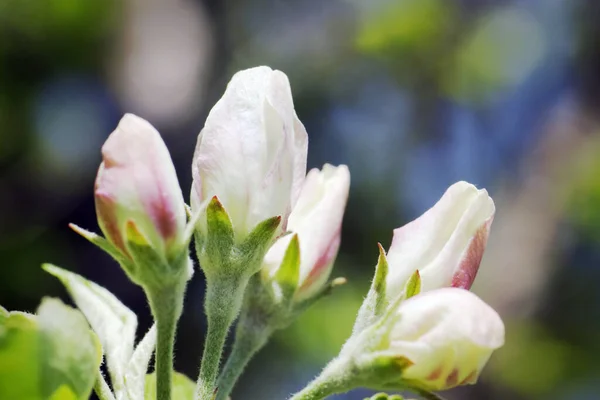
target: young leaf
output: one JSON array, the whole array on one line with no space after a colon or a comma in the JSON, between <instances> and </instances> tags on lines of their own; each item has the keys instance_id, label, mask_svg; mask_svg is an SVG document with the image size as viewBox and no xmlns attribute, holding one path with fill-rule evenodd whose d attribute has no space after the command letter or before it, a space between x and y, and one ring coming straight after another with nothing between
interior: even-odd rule
<instances>
[{"instance_id":1,"label":"young leaf","mask_svg":"<svg viewBox=\"0 0 600 400\"><path fill-rule=\"evenodd\" d=\"M140 399L143 397L145 381L149 363L155 348L156 342L156 325L153 325L137 346L127 366L125 374L125 380L127 388L127 391L131 399Z\"/></svg>"},{"instance_id":2,"label":"young leaf","mask_svg":"<svg viewBox=\"0 0 600 400\"><path fill-rule=\"evenodd\" d=\"M172 398L178 400L193 400L196 384L185 375L174 371L173 377ZM155 373L146 375L144 400L157 400L156 395L156 377Z\"/></svg>"},{"instance_id":3,"label":"young leaf","mask_svg":"<svg viewBox=\"0 0 600 400\"><path fill-rule=\"evenodd\" d=\"M76 304L83 313L99 338L105 353L114 393L120 393L125 389L124 376L127 366L132 355L137 323L137 318L135 314L118 300L114 295L104 288L76 274L46 263L43 268L48 272L58 278L66 287Z\"/></svg>"},{"instance_id":4,"label":"young leaf","mask_svg":"<svg viewBox=\"0 0 600 400\"><path fill-rule=\"evenodd\" d=\"M100 365L102 357L101 347L95 335L90 330L88 324L82 314L77 310L63 304L60 300L45 298L38 309L38 320L40 336L39 353L41 357L40 363L41 391L44 399L56 395L56 391L63 385L67 385L79 400L88 398L95 382L96 372ZM69 391L62 390L63 394Z\"/></svg>"},{"instance_id":5,"label":"young leaf","mask_svg":"<svg viewBox=\"0 0 600 400\"><path fill-rule=\"evenodd\" d=\"M12 312L0 321L0 399L30 399L34 400L43 399L41 390L39 351L39 330L34 316L23 313Z\"/></svg>"}]
</instances>

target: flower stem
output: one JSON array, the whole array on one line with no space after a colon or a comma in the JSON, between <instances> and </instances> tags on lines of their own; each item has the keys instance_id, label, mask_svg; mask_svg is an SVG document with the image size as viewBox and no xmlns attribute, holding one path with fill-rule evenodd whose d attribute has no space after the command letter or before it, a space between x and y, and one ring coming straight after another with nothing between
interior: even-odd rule
<instances>
[{"instance_id":1,"label":"flower stem","mask_svg":"<svg viewBox=\"0 0 600 400\"><path fill-rule=\"evenodd\" d=\"M331 395L345 392L352 388L351 382L353 378L351 374L347 371L347 362L343 359L333 359L327 366L318 377L311 382L302 390L289 399L292 400L319 400Z\"/></svg>"},{"instance_id":2,"label":"flower stem","mask_svg":"<svg viewBox=\"0 0 600 400\"><path fill-rule=\"evenodd\" d=\"M241 284L234 279L223 278L212 281L207 278L207 294L205 302L205 307L208 323L208 330L204 348L199 377L197 383L195 399L200 400L213 400L217 390L216 383L221 359L227 334L241 307L242 296L247 282Z\"/></svg>"},{"instance_id":3,"label":"flower stem","mask_svg":"<svg viewBox=\"0 0 600 400\"><path fill-rule=\"evenodd\" d=\"M155 370L156 372L156 386L157 400L171 400L172 394L173 358L174 343L177 324L179 318L181 314L183 303L183 285L161 288L158 290L148 290L147 292L152 312L156 321L157 331L156 360Z\"/></svg>"},{"instance_id":4,"label":"flower stem","mask_svg":"<svg viewBox=\"0 0 600 400\"><path fill-rule=\"evenodd\" d=\"M217 400L226 400L230 394L235 384L245 368L254 355L266 344L273 330L263 324L250 323L250 319L243 313L241 318L237 325L235 341L230 355L219 378Z\"/></svg>"}]
</instances>

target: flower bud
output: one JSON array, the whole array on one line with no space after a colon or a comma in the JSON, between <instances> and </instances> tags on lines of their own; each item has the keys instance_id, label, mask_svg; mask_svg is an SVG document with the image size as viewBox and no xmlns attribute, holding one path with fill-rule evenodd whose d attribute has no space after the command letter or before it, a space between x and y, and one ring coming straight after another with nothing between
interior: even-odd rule
<instances>
[{"instance_id":1,"label":"flower bud","mask_svg":"<svg viewBox=\"0 0 600 400\"><path fill-rule=\"evenodd\" d=\"M392 357L401 357L410 361L411 365L402 371L402 379L419 388L430 390L442 390L461 385L474 383L493 352L504 344L504 325L498 314L474 294L466 290L455 288L442 288L416 296L401 303L395 312L389 335L389 348L384 350Z\"/></svg>"},{"instance_id":2,"label":"flower bud","mask_svg":"<svg viewBox=\"0 0 600 400\"><path fill-rule=\"evenodd\" d=\"M340 245L342 220L349 192L350 176L348 169L345 165L335 167L326 163L321 170L312 169L307 175L298 200L288 220L288 230L297 235L300 249L300 263L295 300L301 300L311 297L323 287L329 276ZM265 256L263 264L263 273L272 278L276 276L280 268L286 268L282 263L288 246L295 235L288 234L279 239L270 249Z\"/></svg>"},{"instance_id":3,"label":"flower bud","mask_svg":"<svg viewBox=\"0 0 600 400\"><path fill-rule=\"evenodd\" d=\"M126 114L102 147L103 161L100 166L95 185L95 196L96 208L99 224L107 239L125 255L129 256L128 245L128 230L136 232L140 239L146 240L157 254L167 254L173 245L180 246L183 239L186 221L185 205L174 167L168 150L156 129L148 122L132 114Z\"/></svg>"},{"instance_id":4,"label":"flower bud","mask_svg":"<svg viewBox=\"0 0 600 400\"><path fill-rule=\"evenodd\" d=\"M229 83L223 96L212 109L198 138L192 166L193 183L191 194L192 209L197 212L204 207L213 196L217 196L230 217L237 239L242 240L260 222L275 216L282 216L281 229L285 230L287 218L296 202L306 171L307 143L307 133L295 113L289 81L284 73L265 67L257 67L236 73ZM206 228L204 219L200 219L199 227L205 232Z\"/></svg>"},{"instance_id":5,"label":"flower bud","mask_svg":"<svg viewBox=\"0 0 600 400\"><path fill-rule=\"evenodd\" d=\"M421 291L450 286L467 289L471 287L482 259L495 211L494 202L484 189L480 190L466 182L458 182L451 186L434 206L417 219L394 231L393 241L387 255L389 270L386 281L388 298L391 302L403 289L405 284L415 270L419 270L421 281Z\"/></svg>"}]
</instances>

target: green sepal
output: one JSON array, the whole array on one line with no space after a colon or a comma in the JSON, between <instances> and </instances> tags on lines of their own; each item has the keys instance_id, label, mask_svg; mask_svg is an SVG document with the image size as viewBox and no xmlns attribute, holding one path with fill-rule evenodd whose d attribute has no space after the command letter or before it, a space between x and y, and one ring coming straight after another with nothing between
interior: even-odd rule
<instances>
[{"instance_id":1,"label":"green sepal","mask_svg":"<svg viewBox=\"0 0 600 400\"><path fill-rule=\"evenodd\" d=\"M415 269L415 271L411 276L407 282L404 291L405 295L404 296L406 300L420 293L421 287L421 280L419 271Z\"/></svg>"},{"instance_id":2,"label":"green sepal","mask_svg":"<svg viewBox=\"0 0 600 400\"><path fill-rule=\"evenodd\" d=\"M70 222L69 226L72 230L92 243L111 256L116 261L120 264L132 281L136 273L136 269L134 263L120 250L103 237L97 234L80 227Z\"/></svg>"},{"instance_id":3,"label":"green sepal","mask_svg":"<svg viewBox=\"0 0 600 400\"><path fill-rule=\"evenodd\" d=\"M175 372L173 373L172 394L172 398L175 400L194 400L195 383L182 373ZM146 375L144 398L144 400L157 400L156 395L156 374L154 373Z\"/></svg>"},{"instance_id":4,"label":"green sepal","mask_svg":"<svg viewBox=\"0 0 600 400\"><path fill-rule=\"evenodd\" d=\"M371 397L363 399L366 400L403 400L405 399L401 396L396 394L394 395L389 395L385 393L378 393L374 395Z\"/></svg>"},{"instance_id":5,"label":"green sepal","mask_svg":"<svg viewBox=\"0 0 600 400\"><path fill-rule=\"evenodd\" d=\"M264 256L272 244L276 233L281 221L281 216L275 216L262 221L256 226L238 247L238 252L242 259L240 263L254 267L250 270L246 272L250 275L253 275L260 270Z\"/></svg>"},{"instance_id":6,"label":"green sepal","mask_svg":"<svg viewBox=\"0 0 600 400\"><path fill-rule=\"evenodd\" d=\"M214 196L206 208L207 231L205 239L204 251L208 259L211 260L211 265L222 265L228 263L231 257L233 248L235 241L233 228L231 220L227 212L218 198Z\"/></svg>"},{"instance_id":7,"label":"green sepal","mask_svg":"<svg viewBox=\"0 0 600 400\"><path fill-rule=\"evenodd\" d=\"M300 250L298 236L296 233L290 241L286 250L284 257L280 266L276 273L275 278L282 291L283 299L290 301L294 295L298 286L300 271Z\"/></svg>"},{"instance_id":8,"label":"green sepal","mask_svg":"<svg viewBox=\"0 0 600 400\"><path fill-rule=\"evenodd\" d=\"M168 260L154 249L148 240L138 228L133 221L127 221L125 229L125 240L127 248L137 268L135 276L131 277L133 282L146 288L158 289L168 287L179 284L182 281L187 281L189 275L188 264L189 260L186 248L177 257L172 260Z\"/></svg>"},{"instance_id":9,"label":"green sepal","mask_svg":"<svg viewBox=\"0 0 600 400\"><path fill-rule=\"evenodd\" d=\"M401 377L404 370L414 364L410 359L393 353L385 352L367 353L362 355L358 355L355 359L356 368L361 371L360 376L360 381L364 382L365 387L376 389L383 388L397 390L402 390L406 389L406 383Z\"/></svg>"},{"instance_id":10,"label":"green sepal","mask_svg":"<svg viewBox=\"0 0 600 400\"><path fill-rule=\"evenodd\" d=\"M357 334L376 321L385 311L388 306L388 301L386 297L386 281L389 268L386 256L385 251L380 243L378 243L379 255L374 277L371 287L366 297L359 310L357 318L353 329L352 336Z\"/></svg>"}]
</instances>

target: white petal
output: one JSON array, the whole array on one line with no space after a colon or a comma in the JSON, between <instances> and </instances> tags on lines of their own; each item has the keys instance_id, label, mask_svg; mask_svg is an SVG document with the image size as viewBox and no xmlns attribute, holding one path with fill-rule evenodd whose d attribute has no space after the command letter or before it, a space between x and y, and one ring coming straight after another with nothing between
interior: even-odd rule
<instances>
[{"instance_id":1,"label":"white petal","mask_svg":"<svg viewBox=\"0 0 600 400\"><path fill-rule=\"evenodd\" d=\"M387 280L389 297L395 297L402 289L406 281L416 269L420 270L423 291L450 285L454 274L461 265L463 258L467 256L470 243L481 227L487 224L488 228L495 211L494 203L485 190L478 190L472 185L465 182L458 182L450 187L436 205L430 209L417 219L394 231L394 238L388 253L388 262L391 268Z\"/></svg>"}]
</instances>

